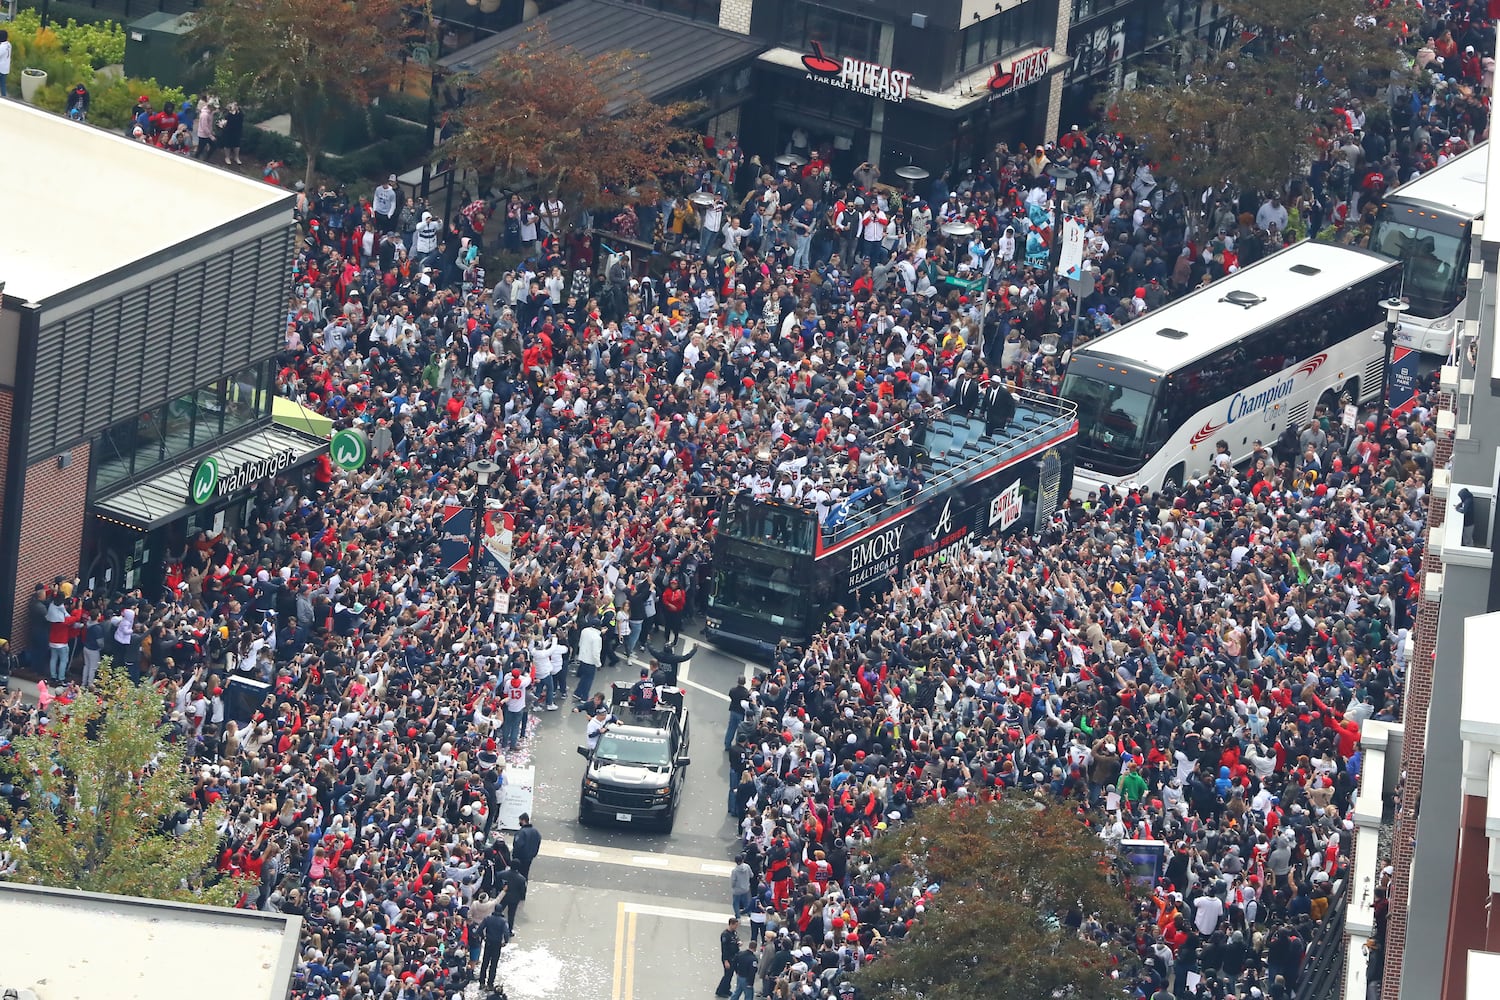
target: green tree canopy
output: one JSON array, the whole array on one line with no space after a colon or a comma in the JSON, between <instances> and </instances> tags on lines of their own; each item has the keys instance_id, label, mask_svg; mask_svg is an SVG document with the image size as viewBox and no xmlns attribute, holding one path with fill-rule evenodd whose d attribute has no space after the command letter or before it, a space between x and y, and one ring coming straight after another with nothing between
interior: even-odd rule
<instances>
[{"instance_id":1,"label":"green tree canopy","mask_svg":"<svg viewBox=\"0 0 1500 1000\"><path fill-rule=\"evenodd\" d=\"M1228 179L1243 189L1278 190L1308 167L1321 126L1332 119L1331 111L1353 95L1372 96L1404 62L1399 48L1400 30L1390 14L1361 0L1227 0L1222 4L1242 27L1232 43L1217 52L1196 43L1181 49L1175 69L1162 69L1136 90L1120 94L1114 112L1121 132L1136 137L1157 162L1156 177L1176 181L1195 201L1197 192Z\"/></svg>"},{"instance_id":2,"label":"green tree canopy","mask_svg":"<svg viewBox=\"0 0 1500 1000\"><path fill-rule=\"evenodd\" d=\"M1120 983L1111 979L1112 955L1070 931L1066 922L1070 911L1105 922L1129 920L1127 894L1110 883L1105 845L1065 807L1007 800L928 807L877 844L877 859L900 872L897 892L908 892L912 886L938 886L907 939L887 944L884 955L857 974L861 988L871 996L941 1000L1052 1000L1060 995L1087 1000L1118 997Z\"/></svg>"},{"instance_id":3,"label":"green tree canopy","mask_svg":"<svg viewBox=\"0 0 1500 1000\"><path fill-rule=\"evenodd\" d=\"M232 906L246 886L220 877L215 868L220 810L205 811L179 836L167 831L166 821L184 808L191 788L181 744L168 742L161 696L151 688L132 684L126 672L105 661L94 685L70 704L52 703L46 732L16 740L6 766L18 786L29 789L29 803L23 814L6 816L14 836L24 836L25 849L15 851L20 866L12 878L26 883L140 897Z\"/></svg>"},{"instance_id":4,"label":"green tree canopy","mask_svg":"<svg viewBox=\"0 0 1500 1000\"><path fill-rule=\"evenodd\" d=\"M534 26L527 37L464 80L465 100L455 114L460 129L445 143L445 151L462 166L495 175L497 182L516 189L535 188L540 195L558 194L569 212L584 208L617 206L630 198L632 188L641 197L649 197L660 185L661 179L684 166L684 152L698 144L697 133L681 125L681 119L696 108L691 103L657 104L616 84L636 77L634 53L608 52L590 57L550 40L543 26Z\"/></svg>"},{"instance_id":5,"label":"green tree canopy","mask_svg":"<svg viewBox=\"0 0 1500 1000\"><path fill-rule=\"evenodd\" d=\"M322 152L329 127L339 115L364 106L388 89L400 72L406 44L422 32L400 0L207 0L194 14L194 38L214 49L218 63L218 78L248 81L252 96L286 108L290 113L293 134L307 154L306 183L311 183L318 154Z\"/></svg>"}]
</instances>

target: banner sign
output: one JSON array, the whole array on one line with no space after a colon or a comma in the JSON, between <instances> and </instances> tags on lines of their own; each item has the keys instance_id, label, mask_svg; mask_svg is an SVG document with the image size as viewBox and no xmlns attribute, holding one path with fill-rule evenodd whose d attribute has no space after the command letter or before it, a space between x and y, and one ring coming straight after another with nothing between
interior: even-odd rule
<instances>
[{"instance_id":1,"label":"banner sign","mask_svg":"<svg viewBox=\"0 0 1500 1000\"><path fill-rule=\"evenodd\" d=\"M481 542L483 564L480 569L490 572L500 571L501 575L508 575L511 566L514 535L514 519L511 514L502 510L499 499L491 499L487 505ZM445 571L467 572L469 568L473 509L468 505L448 504L443 507L443 524L440 541L441 558Z\"/></svg>"},{"instance_id":2,"label":"banner sign","mask_svg":"<svg viewBox=\"0 0 1500 1000\"><path fill-rule=\"evenodd\" d=\"M1060 276L1074 280L1081 278L1085 240L1085 229L1077 218L1065 217L1063 227L1061 253L1057 272Z\"/></svg>"},{"instance_id":3,"label":"banner sign","mask_svg":"<svg viewBox=\"0 0 1500 1000\"><path fill-rule=\"evenodd\" d=\"M1410 347L1395 346L1392 350L1388 380L1388 392L1387 403L1390 413L1394 418L1416 407L1419 389L1419 373L1418 366L1420 354Z\"/></svg>"}]
</instances>

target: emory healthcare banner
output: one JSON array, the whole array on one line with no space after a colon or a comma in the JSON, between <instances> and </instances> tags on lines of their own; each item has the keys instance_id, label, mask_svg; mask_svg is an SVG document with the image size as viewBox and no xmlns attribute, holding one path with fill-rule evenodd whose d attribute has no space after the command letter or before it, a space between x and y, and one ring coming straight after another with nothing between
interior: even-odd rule
<instances>
[{"instance_id":1,"label":"emory healthcare banner","mask_svg":"<svg viewBox=\"0 0 1500 1000\"><path fill-rule=\"evenodd\" d=\"M514 531L513 515L502 510L499 499L491 499L487 504L481 541L485 568L493 572L497 568L508 575L511 565ZM469 567L471 529L473 524L473 510L468 505L444 505L440 547L444 569L465 573Z\"/></svg>"},{"instance_id":2,"label":"emory healthcare banner","mask_svg":"<svg viewBox=\"0 0 1500 1000\"><path fill-rule=\"evenodd\" d=\"M1085 231L1079 220L1072 217L1065 217L1063 227L1063 239L1057 273L1061 276L1076 281L1082 277Z\"/></svg>"},{"instance_id":3,"label":"emory healthcare banner","mask_svg":"<svg viewBox=\"0 0 1500 1000\"><path fill-rule=\"evenodd\" d=\"M1416 407L1419 388L1419 373L1418 366L1420 354L1410 347L1395 346L1392 350L1388 380L1388 390L1387 405L1392 416L1399 416Z\"/></svg>"}]
</instances>

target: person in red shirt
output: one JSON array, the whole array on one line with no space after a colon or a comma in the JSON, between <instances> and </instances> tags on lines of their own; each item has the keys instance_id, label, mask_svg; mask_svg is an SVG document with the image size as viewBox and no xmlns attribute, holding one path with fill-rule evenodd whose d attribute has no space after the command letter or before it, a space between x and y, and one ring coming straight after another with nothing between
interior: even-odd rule
<instances>
[{"instance_id":1,"label":"person in red shirt","mask_svg":"<svg viewBox=\"0 0 1500 1000\"><path fill-rule=\"evenodd\" d=\"M664 642L669 647L677 641L680 636L686 602L686 593L678 579L673 577L662 592L661 599L663 614Z\"/></svg>"}]
</instances>

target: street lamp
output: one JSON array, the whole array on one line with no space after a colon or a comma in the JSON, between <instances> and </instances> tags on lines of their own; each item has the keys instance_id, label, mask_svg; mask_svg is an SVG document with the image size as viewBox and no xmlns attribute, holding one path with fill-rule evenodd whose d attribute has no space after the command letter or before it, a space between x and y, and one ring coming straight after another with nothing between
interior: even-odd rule
<instances>
[{"instance_id":1,"label":"street lamp","mask_svg":"<svg viewBox=\"0 0 1500 1000\"><path fill-rule=\"evenodd\" d=\"M1052 244L1049 250L1049 267L1048 286L1051 292L1049 299L1054 299L1058 288L1059 270L1063 238L1065 197L1069 183L1079 175L1077 171L1063 163L1049 163L1045 168L1045 173L1053 179L1056 192L1053 200L1054 226L1052 237ZM1054 312L1049 303L1047 323L1051 323ZM1061 335L1060 327L1056 332ZM1044 326L1044 333L1048 332Z\"/></svg>"},{"instance_id":2,"label":"street lamp","mask_svg":"<svg viewBox=\"0 0 1500 1000\"><path fill-rule=\"evenodd\" d=\"M470 582L470 604L476 605L480 570L484 518L491 480L501 467L497 463L485 457L470 463L466 468L475 475L477 485L473 495L469 560Z\"/></svg>"},{"instance_id":3,"label":"street lamp","mask_svg":"<svg viewBox=\"0 0 1500 1000\"><path fill-rule=\"evenodd\" d=\"M1391 379L1392 356L1397 332L1402 314L1410 308L1409 304L1397 296L1392 296L1381 302L1386 314L1386 325L1383 336L1383 359L1382 378L1377 433L1383 428L1388 414Z\"/></svg>"}]
</instances>

